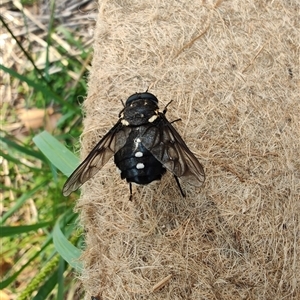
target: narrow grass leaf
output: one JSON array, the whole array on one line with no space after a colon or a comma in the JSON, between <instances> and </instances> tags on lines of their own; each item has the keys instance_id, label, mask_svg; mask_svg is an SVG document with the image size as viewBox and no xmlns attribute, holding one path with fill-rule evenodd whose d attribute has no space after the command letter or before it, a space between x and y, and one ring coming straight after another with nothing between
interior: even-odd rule
<instances>
[{"instance_id":1,"label":"narrow grass leaf","mask_svg":"<svg viewBox=\"0 0 300 300\"><path fill-rule=\"evenodd\" d=\"M63 106L67 106L70 109L74 111L74 110L79 112L80 108L73 107L75 106L71 104L66 101L61 97L46 86L44 84L41 80L34 81L30 79L25 76L18 73L12 69L8 68L1 64L0 65L0 69L1 69L5 72L18 79L25 82L31 87L37 91L41 92L45 98L52 100L56 100L55 101Z\"/></svg>"},{"instance_id":2,"label":"narrow grass leaf","mask_svg":"<svg viewBox=\"0 0 300 300\"><path fill-rule=\"evenodd\" d=\"M31 190L25 193L15 201L15 205L8 210L0 219L0 224L4 224L4 222L20 208L24 203L27 200L39 190L44 187L48 185L49 181L47 179L36 186Z\"/></svg>"},{"instance_id":3,"label":"narrow grass leaf","mask_svg":"<svg viewBox=\"0 0 300 300\"><path fill-rule=\"evenodd\" d=\"M40 169L38 168L37 168L30 166L24 162L22 160L21 162L19 158L16 158L10 155L5 153L2 151L0 151L0 156L1 156L8 161L15 164L19 166L20 164L23 165L33 171L39 171L40 173Z\"/></svg>"},{"instance_id":4,"label":"narrow grass leaf","mask_svg":"<svg viewBox=\"0 0 300 300\"><path fill-rule=\"evenodd\" d=\"M44 222L42 223L37 223L32 225L20 226L2 226L0 232L0 237L4 237L11 236L18 234L27 233L31 231L34 231L41 228L46 227L52 224L52 222Z\"/></svg>"},{"instance_id":5,"label":"narrow grass leaf","mask_svg":"<svg viewBox=\"0 0 300 300\"><path fill-rule=\"evenodd\" d=\"M10 68L5 67L5 66L0 64L0 69L14 77L17 78L22 81L26 82L26 83L37 91L38 91L42 92L45 97L50 97L62 104L64 103L64 100L59 96L46 87L41 81L34 81L30 79L25 76L18 73L14 70Z\"/></svg>"},{"instance_id":6,"label":"narrow grass leaf","mask_svg":"<svg viewBox=\"0 0 300 300\"><path fill-rule=\"evenodd\" d=\"M24 146L17 143L8 138L0 136L0 141L1 141L7 145L7 146L15 149L20 152L38 159L44 161L46 161L44 156L39 152L31 149L27 146Z\"/></svg>"}]
</instances>

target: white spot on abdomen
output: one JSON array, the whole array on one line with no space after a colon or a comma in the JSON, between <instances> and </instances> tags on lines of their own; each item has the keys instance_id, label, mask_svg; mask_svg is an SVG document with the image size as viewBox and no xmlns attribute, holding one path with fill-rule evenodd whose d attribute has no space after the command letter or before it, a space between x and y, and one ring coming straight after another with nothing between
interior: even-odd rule
<instances>
[{"instance_id":1,"label":"white spot on abdomen","mask_svg":"<svg viewBox=\"0 0 300 300\"><path fill-rule=\"evenodd\" d=\"M136 166L137 169L143 169L145 167L143 163L138 163Z\"/></svg>"},{"instance_id":2,"label":"white spot on abdomen","mask_svg":"<svg viewBox=\"0 0 300 300\"><path fill-rule=\"evenodd\" d=\"M135 153L135 157L142 157L143 155L143 153L139 151Z\"/></svg>"}]
</instances>

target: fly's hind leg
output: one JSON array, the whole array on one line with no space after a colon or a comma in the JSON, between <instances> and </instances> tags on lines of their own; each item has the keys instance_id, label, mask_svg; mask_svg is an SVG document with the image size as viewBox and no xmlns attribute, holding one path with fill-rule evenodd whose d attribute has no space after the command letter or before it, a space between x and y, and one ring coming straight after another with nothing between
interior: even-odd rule
<instances>
[{"instance_id":1,"label":"fly's hind leg","mask_svg":"<svg viewBox=\"0 0 300 300\"><path fill-rule=\"evenodd\" d=\"M132 184L133 183L129 182L129 190L130 192L129 201L132 201Z\"/></svg>"},{"instance_id":2,"label":"fly's hind leg","mask_svg":"<svg viewBox=\"0 0 300 300\"><path fill-rule=\"evenodd\" d=\"M180 191L182 196L185 198L186 196L182 189L179 181L177 176L175 175L174 175L177 185Z\"/></svg>"}]
</instances>

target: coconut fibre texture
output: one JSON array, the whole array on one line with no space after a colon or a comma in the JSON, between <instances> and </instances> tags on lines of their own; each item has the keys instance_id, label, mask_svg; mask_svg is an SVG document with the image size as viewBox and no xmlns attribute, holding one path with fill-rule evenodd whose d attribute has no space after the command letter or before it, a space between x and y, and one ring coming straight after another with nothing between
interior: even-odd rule
<instances>
[{"instance_id":1,"label":"coconut fibre texture","mask_svg":"<svg viewBox=\"0 0 300 300\"><path fill-rule=\"evenodd\" d=\"M81 258L86 266L80 277L88 300L92 295L101 299L300 299L299 280L299 230L300 158L299 135L300 130L299 81L299 1L149 1L111 1L99 2L99 14L95 31L94 56L89 82L89 91L83 107L85 114L81 156L83 159L106 132L117 122L122 104L132 93L148 91L158 96L161 111L171 99L167 114L169 120L182 119L173 124L206 169L206 182L201 189L185 183L181 185L187 196L182 198L172 174L168 173L161 180L145 186L133 186L133 199L129 202L129 190L127 182L122 180L112 159L90 180L83 186L81 196L76 207L80 214L80 224L85 228L86 249Z\"/></svg>"}]
</instances>

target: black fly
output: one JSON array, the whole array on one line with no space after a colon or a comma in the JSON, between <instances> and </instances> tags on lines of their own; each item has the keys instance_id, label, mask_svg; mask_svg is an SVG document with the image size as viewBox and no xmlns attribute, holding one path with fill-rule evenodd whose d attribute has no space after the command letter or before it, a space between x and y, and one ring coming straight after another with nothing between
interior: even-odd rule
<instances>
[{"instance_id":1,"label":"black fly","mask_svg":"<svg viewBox=\"0 0 300 300\"><path fill-rule=\"evenodd\" d=\"M63 190L63 194L67 196L96 174L113 155L115 163L121 171L121 178L126 179L130 186L130 197L132 193L131 183L143 184L147 184L155 180L160 180L163 174L168 170L173 174L182 195L185 196L180 186L178 178L181 178L197 186L201 186L205 179L203 167L194 155L189 149L181 137L172 125L166 118L167 105L163 112L159 112L158 103L158 99L152 94L147 92L133 94L127 100L125 104L124 109L120 112L118 121L108 133L102 138L85 159L70 176L64 185Z\"/></svg>"}]
</instances>

